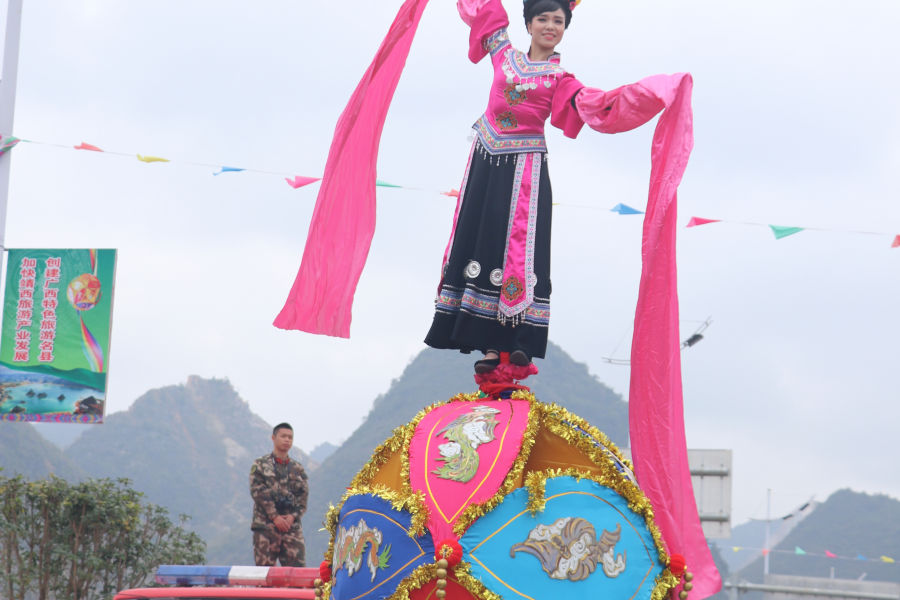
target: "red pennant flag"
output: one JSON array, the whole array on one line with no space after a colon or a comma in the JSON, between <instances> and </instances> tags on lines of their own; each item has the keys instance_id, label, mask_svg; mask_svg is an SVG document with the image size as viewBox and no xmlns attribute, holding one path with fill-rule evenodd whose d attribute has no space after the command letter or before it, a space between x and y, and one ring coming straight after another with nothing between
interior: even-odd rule
<instances>
[{"instance_id":1,"label":"red pennant flag","mask_svg":"<svg viewBox=\"0 0 900 600\"><path fill-rule=\"evenodd\" d=\"M720 222L720 220L716 220L708 219L697 217L692 217L688 224L685 226L689 228L697 226L711 223Z\"/></svg>"},{"instance_id":2,"label":"red pennant flag","mask_svg":"<svg viewBox=\"0 0 900 600\"><path fill-rule=\"evenodd\" d=\"M837 555L830 552L831 551L826 550L825 553L826 557L835 558L837 558Z\"/></svg>"},{"instance_id":3,"label":"red pennant flag","mask_svg":"<svg viewBox=\"0 0 900 600\"><path fill-rule=\"evenodd\" d=\"M900 247L900 235L897 235L894 240L892 246L892 248L896 248Z\"/></svg>"},{"instance_id":4,"label":"red pennant flag","mask_svg":"<svg viewBox=\"0 0 900 600\"><path fill-rule=\"evenodd\" d=\"M762 555L764 556L768 555L771 551L772 550L764 549L762 551Z\"/></svg>"},{"instance_id":5,"label":"red pennant flag","mask_svg":"<svg viewBox=\"0 0 900 600\"><path fill-rule=\"evenodd\" d=\"M82 142L79 146L73 147L77 150L86 150L99 152L103 152L103 150L93 145Z\"/></svg>"},{"instance_id":6,"label":"red pennant flag","mask_svg":"<svg viewBox=\"0 0 900 600\"><path fill-rule=\"evenodd\" d=\"M285 178L287 183L293 188L296 189L310 184L321 180L321 178L315 178L300 176L295 176L293 181L289 178Z\"/></svg>"},{"instance_id":7,"label":"red pennant flag","mask_svg":"<svg viewBox=\"0 0 900 600\"><path fill-rule=\"evenodd\" d=\"M441 194L446 196L458 198L460 193L457 189L453 189L449 192L441 192ZM900 240L900 236L898 236L898 240Z\"/></svg>"}]
</instances>

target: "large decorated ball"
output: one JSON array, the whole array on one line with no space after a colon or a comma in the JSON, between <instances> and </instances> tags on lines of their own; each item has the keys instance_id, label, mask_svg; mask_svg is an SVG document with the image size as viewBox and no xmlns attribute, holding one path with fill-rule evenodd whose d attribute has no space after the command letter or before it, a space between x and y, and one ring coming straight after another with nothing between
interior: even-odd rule
<instances>
[{"instance_id":1,"label":"large decorated ball","mask_svg":"<svg viewBox=\"0 0 900 600\"><path fill-rule=\"evenodd\" d=\"M89 273L85 273L77 277L70 282L67 288L67 297L72 306L79 311L85 311L94 308L101 298L101 282L97 277Z\"/></svg>"},{"instance_id":2,"label":"large decorated ball","mask_svg":"<svg viewBox=\"0 0 900 600\"><path fill-rule=\"evenodd\" d=\"M332 536L323 569L332 575L322 591L323 597L336 600L410 599L555 600L562 598L602 598L606 600L662 600L679 581L673 574L648 500L639 488L630 465L605 435L557 405L540 403L527 389L490 396L466 393L428 407L378 448L369 463L357 474L340 505L331 509L325 523Z\"/></svg>"}]
</instances>

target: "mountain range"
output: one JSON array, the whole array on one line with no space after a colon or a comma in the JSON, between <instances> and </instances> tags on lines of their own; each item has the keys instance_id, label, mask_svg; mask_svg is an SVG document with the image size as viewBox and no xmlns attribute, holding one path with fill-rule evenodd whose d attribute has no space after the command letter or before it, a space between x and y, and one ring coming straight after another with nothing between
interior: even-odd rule
<instances>
[{"instance_id":1,"label":"mountain range","mask_svg":"<svg viewBox=\"0 0 900 600\"><path fill-rule=\"evenodd\" d=\"M271 426L253 412L227 380L191 377L183 384L151 390L136 400L128 410L108 415L104 426L84 427L76 440L62 449L44 439L36 428L20 423L0 423L0 463L4 476L19 472L33 479L52 474L75 481L90 477L126 477L154 503L167 507L173 516L183 513L193 516L190 526L208 542L207 560L211 564L252 564L249 524L251 509L247 477L252 460L271 451ZM473 357L428 349L415 356L385 394L375 399L363 423L340 446L324 443L314 450L322 465L297 447L291 453L308 467L311 492L309 510L303 521L310 565L318 564L328 539L319 530L329 503L338 502L350 480L394 427L409 421L421 408L460 392L476 390L471 373ZM810 554L824 554L825 550L840 556L878 558L883 555L900 560L900 500L841 489L779 537L775 550L793 551L797 546ZM540 400L558 403L597 426L621 446L627 446L627 403L555 344L550 344L539 375L527 381ZM777 552L770 555L770 572L825 577L835 568L835 577L854 579L865 573L868 580L900 581L900 563L847 560ZM762 523L752 522L733 528L733 540L719 540L712 550L723 575L737 569L739 578L762 583L762 558L732 551L732 546L761 547Z\"/></svg>"},{"instance_id":2,"label":"mountain range","mask_svg":"<svg viewBox=\"0 0 900 600\"><path fill-rule=\"evenodd\" d=\"M249 524L252 505L248 490L248 471L254 459L271 451L271 425L252 412L227 380L190 376L186 383L151 390L136 400L128 410L108 415L103 426L83 427L82 433L62 449L42 438L37 428L20 423L0 423L0 464L6 475L18 472L37 479L51 472L68 480L127 477L152 502L167 507L172 515L186 514L192 517L190 526L208 542L207 559L212 564L252 564ZM299 448L291 452L310 472L311 504L303 523L311 565L319 561L327 540L318 531L329 502L337 502L353 476L394 427L403 424L425 406L464 391L475 391L471 356L428 349L416 356L386 393L376 399L364 423L339 447L325 443L315 449L317 455L325 457L326 470ZM542 400L559 403L596 424L616 442L627 443L627 403L552 343L538 377L528 381ZM47 430L52 437L72 438L71 432L51 425Z\"/></svg>"},{"instance_id":3,"label":"mountain range","mask_svg":"<svg viewBox=\"0 0 900 600\"><path fill-rule=\"evenodd\" d=\"M4 467L4 474L21 473L31 478L39 478L51 473L68 480L76 481L86 478L129 478L136 490L144 493L149 501L167 508L173 518L185 513L191 517L190 526L208 543L207 560L221 564L253 564L250 527L252 504L248 487L248 473L253 460L271 451L271 426L251 411L227 380L190 376L185 384L151 390L136 400L128 410L108 415L103 425L88 427L63 451L42 438L36 428L20 423L0 423L0 467ZM319 465L296 447L291 453L312 472Z\"/></svg>"}]
</instances>

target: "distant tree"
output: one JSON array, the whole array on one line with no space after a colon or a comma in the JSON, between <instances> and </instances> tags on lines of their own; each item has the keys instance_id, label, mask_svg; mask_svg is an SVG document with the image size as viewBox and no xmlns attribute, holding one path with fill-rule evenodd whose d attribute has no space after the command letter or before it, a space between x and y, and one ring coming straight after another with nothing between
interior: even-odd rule
<instances>
[{"instance_id":1,"label":"distant tree","mask_svg":"<svg viewBox=\"0 0 900 600\"><path fill-rule=\"evenodd\" d=\"M188 517L182 514L178 523L171 522L165 509L144 501L142 494L131 489L129 479L91 480L72 485L52 475L46 480L29 481L21 476L7 478L0 475L0 596L9 600L98 600L111 597L118 591L144 584L159 564L204 564L205 544L197 534L183 529Z\"/></svg>"}]
</instances>

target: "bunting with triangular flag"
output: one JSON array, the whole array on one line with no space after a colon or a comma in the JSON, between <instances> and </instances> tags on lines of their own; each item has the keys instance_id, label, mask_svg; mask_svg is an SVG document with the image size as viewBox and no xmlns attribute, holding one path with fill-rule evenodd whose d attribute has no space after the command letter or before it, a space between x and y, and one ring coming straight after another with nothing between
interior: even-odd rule
<instances>
[{"instance_id":1,"label":"bunting with triangular flag","mask_svg":"<svg viewBox=\"0 0 900 600\"><path fill-rule=\"evenodd\" d=\"M99 152L103 152L103 150L96 146L82 142L79 146L73 147L77 150L85 150Z\"/></svg>"},{"instance_id":2,"label":"bunting with triangular flag","mask_svg":"<svg viewBox=\"0 0 900 600\"><path fill-rule=\"evenodd\" d=\"M788 236L793 235L800 232L806 228L798 227L789 227L785 226L769 225L775 235L776 239L781 239Z\"/></svg>"},{"instance_id":3,"label":"bunting with triangular flag","mask_svg":"<svg viewBox=\"0 0 900 600\"><path fill-rule=\"evenodd\" d=\"M322 178L316 178L300 176L296 176L292 181L290 178L284 178L290 186L295 189L305 186L320 180Z\"/></svg>"},{"instance_id":4,"label":"bunting with triangular flag","mask_svg":"<svg viewBox=\"0 0 900 600\"><path fill-rule=\"evenodd\" d=\"M720 220L700 218L701 217L692 217L689 222L686 226L688 228L702 225L711 223L715 223L720 222Z\"/></svg>"},{"instance_id":5,"label":"bunting with triangular flag","mask_svg":"<svg viewBox=\"0 0 900 600\"><path fill-rule=\"evenodd\" d=\"M686 225L687 229L713 223L728 223L769 227L777 240L808 230L871 235L880 235L891 239L891 248L900 249L900 234L885 232L787 226L774 225L763 223L709 218L692 216ZM245 171L284 176L285 174L271 171L214 165L193 161L171 161L162 157L138 155L138 160L146 163L161 162L173 162L197 166L212 167L219 170L212 174L216 176L224 173ZM554 202L552 206L562 206L615 212L620 215L637 215L646 214L642 210L620 203L610 209L603 206L579 205L566 202ZM69 145L21 139L11 136L0 136L0 156L11 149L18 141L30 144L64 147L74 147ZM459 198L458 190L442 191L433 189L423 190L376 179L376 186L380 187L435 192L448 197ZM135 157L134 153L105 150L93 144L82 142L73 149L97 152L112 155L128 156ZM286 178L287 183L293 188L298 189L322 179L314 177L295 176Z\"/></svg>"},{"instance_id":6,"label":"bunting with triangular flag","mask_svg":"<svg viewBox=\"0 0 900 600\"><path fill-rule=\"evenodd\" d=\"M214 172L213 175L215 176L228 172L240 172L246 170L242 168L236 168L223 166L219 172Z\"/></svg>"},{"instance_id":7,"label":"bunting with triangular flag","mask_svg":"<svg viewBox=\"0 0 900 600\"><path fill-rule=\"evenodd\" d=\"M641 211L621 203L619 203L609 211L612 212L616 212L622 215L628 215L645 214L644 211Z\"/></svg>"},{"instance_id":8,"label":"bunting with triangular flag","mask_svg":"<svg viewBox=\"0 0 900 600\"><path fill-rule=\"evenodd\" d=\"M768 549L757 547L752 547L732 546L733 553L737 553L744 550L758 553L764 556L771 554L788 554L806 556L813 558L828 558L848 560L890 563L897 563L893 558L886 556L882 556L876 559L870 559L858 552L853 556L840 556L828 550L824 550L824 554L810 553L797 546L792 550Z\"/></svg>"}]
</instances>

